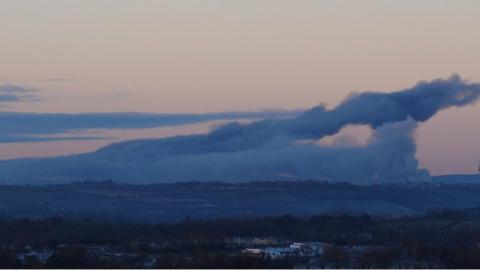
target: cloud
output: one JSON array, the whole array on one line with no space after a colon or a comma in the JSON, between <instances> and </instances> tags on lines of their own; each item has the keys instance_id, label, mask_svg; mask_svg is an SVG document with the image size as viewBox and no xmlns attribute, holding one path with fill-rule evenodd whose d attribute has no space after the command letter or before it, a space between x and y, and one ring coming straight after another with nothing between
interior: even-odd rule
<instances>
[{"instance_id":1,"label":"cloud","mask_svg":"<svg viewBox=\"0 0 480 270\"><path fill-rule=\"evenodd\" d=\"M67 137L57 136L44 136L46 135L66 133L72 131L79 131L91 129L136 129L183 125L216 120L225 120L248 119L276 117L289 117L298 115L300 111L266 111L246 112L226 112L202 114L166 114L144 113L125 112L103 113L81 113L77 114L59 113L29 113L0 111L0 143L34 142L62 140L79 140L106 139L97 137L85 136L71 136ZM7 108L9 103L41 100L35 89L16 85L0 85L0 108ZM51 78L48 80L59 81L63 81L67 78ZM114 95L126 95L126 93L119 92Z\"/></svg>"},{"instance_id":2,"label":"cloud","mask_svg":"<svg viewBox=\"0 0 480 270\"><path fill-rule=\"evenodd\" d=\"M0 133L4 136L8 136L8 140L0 140L0 143L23 141L38 141L38 135L44 135L64 133L72 131L78 132L83 130L94 129L136 129L183 125L216 120L225 120L248 119L279 117L290 117L298 115L300 111L259 111L257 112L227 112L203 114L164 114L142 113L86 113L74 114L52 113L30 113L8 112L0 112ZM48 138L48 140L54 140L54 138ZM87 140L91 137L85 137Z\"/></svg>"},{"instance_id":3,"label":"cloud","mask_svg":"<svg viewBox=\"0 0 480 270\"><path fill-rule=\"evenodd\" d=\"M27 101L35 101L39 100L39 98L36 94L36 90L33 89L20 86L12 85L0 85L0 106L4 103L18 102Z\"/></svg>"},{"instance_id":4,"label":"cloud","mask_svg":"<svg viewBox=\"0 0 480 270\"><path fill-rule=\"evenodd\" d=\"M429 119L442 109L474 104L480 96L480 84L466 82L456 74L447 79L438 79L428 82L421 82L412 87L391 93L367 92L351 95L333 109L328 110L323 106L317 106L296 117L260 120L249 124L233 123L222 126L205 135L179 136L162 139L130 141L112 144L92 153L62 158L6 162L0 163L0 174L15 173L23 179L100 179L111 178L118 181L137 182L166 182L195 180L236 181L300 179L327 179L356 183L417 181L429 179L428 171L419 168L416 156L415 130L419 124ZM339 132L346 125L366 125L372 129L372 135L367 144L360 146L322 146L313 142ZM29 167L28 171L18 169Z\"/></svg>"},{"instance_id":5,"label":"cloud","mask_svg":"<svg viewBox=\"0 0 480 270\"><path fill-rule=\"evenodd\" d=\"M196 123L215 120L234 120L239 119L289 117L298 115L301 111L259 111L257 112L225 112L201 114L167 114L145 113L125 112L103 113L81 113L77 114L55 113L32 113L10 112L0 112L0 121L2 124L0 127L0 133L5 134L49 134L88 129L133 129L180 125Z\"/></svg>"},{"instance_id":6,"label":"cloud","mask_svg":"<svg viewBox=\"0 0 480 270\"><path fill-rule=\"evenodd\" d=\"M0 143L12 143L35 142L39 142L62 141L68 141L91 140L99 140L110 139L105 137L97 136L57 136L53 137L41 136L34 136L14 135L0 135Z\"/></svg>"},{"instance_id":7,"label":"cloud","mask_svg":"<svg viewBox=\"0 0 480 270\"><path fill-rule=\"evenodd\" d=\"M46 82L62 83L69 82L73 82L78 80L74 78L64 77L51 77L49 78L44 78L39 80L39 81Z\"/></svg>"}]
</instances>

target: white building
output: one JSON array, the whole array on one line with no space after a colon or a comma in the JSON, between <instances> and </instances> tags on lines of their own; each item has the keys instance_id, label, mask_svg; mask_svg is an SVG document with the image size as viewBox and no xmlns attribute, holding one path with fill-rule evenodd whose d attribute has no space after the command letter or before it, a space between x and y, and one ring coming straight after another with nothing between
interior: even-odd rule
<instances>
[{"instance_id":1,"label":"white building","mask_svg":"<svg viewBox=\"0 0 480 270\"><path fill-rule=\"evenodd\" d=\"M332 245L327 243L319 242L295 242L290 245L290 248L298 250L298 254L301 256L318 256L324 254L325 250Z\"/></svg>"},{"instance_id":2,"label":"white building","mask_svg":"<svg viewBox=\"0 0 480 270\"><path fill-rule=\"evenodd\" d=\"M263 250L264 254L270 258L273 259L280 259L291 256L295 256L298 255L298 249L287 247L268 247L264 249Z\"/></svg>"}]
</instances>

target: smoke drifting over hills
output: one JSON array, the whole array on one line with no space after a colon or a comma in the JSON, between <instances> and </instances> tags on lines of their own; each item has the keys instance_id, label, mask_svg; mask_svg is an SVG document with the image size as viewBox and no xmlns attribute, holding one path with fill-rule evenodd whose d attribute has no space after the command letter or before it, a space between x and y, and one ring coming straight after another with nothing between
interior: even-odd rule
<instances>
[{"instance_id":1,"label":"smoke drifting over hills","mask_svg":"<svg viewBox=\"0 0 480 270\"><path fill-rule=\"evenodd\" d=\"M131 182L164 182L198 180L236 181L304 179L329 179L354 183L389 182L412 180L425 180L429 178L428 170L419 169L416 157L415 131L419 123L426 121L439 111L451 107L459 107L475 103L480 95L480 84L466 82L456 74L447 79L437 79L430 82L421 82L411 88L391 93L369 92L351 95L335 108L329 110L322 106L314 107L297 117L263 120L247 124L233 123L222 126L205 135L180 136L163 139L129 141L111 145L90 154L51 159L21 160L0 163L0 171L18 175L24 179L112 179ZM348 125L367 125L374 130L367 144L362 146L323 147L315 142L326 136L335 134ZM20 166L28 166L29 170L18 173Z\"/></svg>"}]
</instances>

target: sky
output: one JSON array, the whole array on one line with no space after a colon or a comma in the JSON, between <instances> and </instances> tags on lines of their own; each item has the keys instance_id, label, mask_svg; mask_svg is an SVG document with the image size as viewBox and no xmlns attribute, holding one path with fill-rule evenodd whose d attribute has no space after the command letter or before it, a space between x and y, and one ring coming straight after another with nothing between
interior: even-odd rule
<instances>
[{"instance_id":1,"label":"sky","mask_svg":"<svg viewBox=\"0 0 480 270\"><path fill-rule=\"evenodd\" d=\"M0 93L0 111L16 112L57 113L122 112L175 113L210 113L214 112L305 109L323 103L332 108L353 92L372 90L388 92L410 87L419 81L446 78L455 72L473 82L480 82L480 1L247 1L206 0L190 1L125 1L121 0L97 1L42 0L32 1L0 0L0 86L17 86L26 91L16 92L17 100L13 100L10 92ZM417 135L418 157L422 166L437 174L474 172L480 159L479 127L480 105L443 111L420 127ZM0 143L0 158L64 154L92 150L112 140L73 140L48 142ZM160 127L127 132L121 129L100 131L120 138L154 137L186 132L205 132L212 123L207 122L178 127ZM365 131L351 131L362 138Z\"/></svg>"}]
</instances>

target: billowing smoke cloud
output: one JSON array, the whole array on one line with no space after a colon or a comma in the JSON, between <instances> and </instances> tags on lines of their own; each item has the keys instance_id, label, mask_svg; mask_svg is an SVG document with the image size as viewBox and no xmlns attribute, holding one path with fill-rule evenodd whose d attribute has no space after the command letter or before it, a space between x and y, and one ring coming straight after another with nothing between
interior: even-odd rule
<instances>
[{"instance_id":1,"label":"billowing smoke cloud","mask_svg":"<svg viewBox=\"0 0 480 270\"><path fill-rule=\"evenodd\" d=\"M327 179L357 183L424 180L429 178L428 171L418 168L418 162L415 157L416 149L414 136L417 125L427 120L442 109L467 105L476 102L480 95L480 84L464 82L457 74L447 79L439 79L429 82L421 82L411 88L391 93L369 92L351 95L335 108L329 110L322 106L315 107L295 118L263 120L247 124L234 123L220 127L205 135L180 136L163 139L130 141L111 145L91 154L42 161L30 167L42 168L33 173L50 178L60 177L76 179L89 178L110 178L123 181L165 182L172 181L203 180L234 181L298 179ZM373 129L373 135L365 146L352 146L330 147L321 146L315 142L326 136L335 134L348 125L367 125ZM56 165L58 169L51 169L50 163Z\"/></svg>"},{"instance_id":2,"label":"billowing smoke cloud","mask_svg":"<svg viewBox=\"0 0 480 270\"><path fill-rule=\"evenodd\" d=\"M144 147L145 141L133 142L128 142L110 147L104 150L121 151L128 146L127 151L134 152L140 156L144 153L148 155L150 151L160 154L171 155L192 153L196 154L212 152L232 152L256 148L277 147L281 144L285 145L294 140L307 139L319 139L325 136L336 134L345 126L350 124L367 125L375 129L389 122L405 121L410 117L419 123L427 120L440 110L454 106L462 106L474 103L480 97L480 85L465 82L456 74L446 80L438 79L431 82L421 82L412 88L392 93L369 92L352 95L331 111L322 106L315 107L296 118L267 120L246 124L232 123L219 128L207 135L199 136L178 137L162 140L148 142L152 148L147 149ZM133 150L138 143L142 149Z\"/></svg>"}]
</instances>

